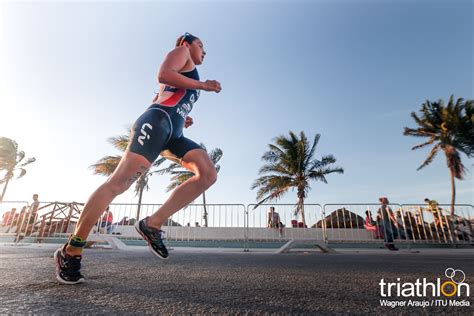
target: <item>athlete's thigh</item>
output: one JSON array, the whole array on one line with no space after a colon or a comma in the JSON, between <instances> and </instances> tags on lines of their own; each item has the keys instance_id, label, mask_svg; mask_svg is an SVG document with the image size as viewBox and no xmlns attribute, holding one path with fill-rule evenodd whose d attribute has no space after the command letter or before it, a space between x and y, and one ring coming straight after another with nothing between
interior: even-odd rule
<instances>
[{"instance_id":1,"label":"athlete's thigh","mask_svg":"<svg viewBox=\"0 0 474 316\"><path fill-rule=\"evenodd\" d=\"M143 156L126 150L119 163L117 167L111 176L108 180L108 182L113 183L117 183L130 186L133 182L137 180L141 175L147 172L150 167L151 163Z\"/></svg>"},{"instance_id":2,"label":"athlete's thigh","mask_svg":"<svg viewBox=\"0 0 474 316\"><path fill-rule=\"evenodd\" d=\"M191 171L196 174L201 174L204 172L215 171L215 167L212 161L206 151L201 148L197 148L199 149L194 149L187 152L181 160L183 167Z\"/></svg>"},{"instance_id":3,"label":"athlete's thigh","mask_svg":"<svg viewBox=\"0 0 474 316\"><path fill-rule=\"evenodd\" d=\"M141 115L134 124L131 131L130 140L129 144L117 168L109 179L109 182L131 185L136 180L143 174L147 172L150 166L157 157L170 137L170 131L171 127L168 116L164 111L154 108L150 108Z\"/></svg>"},{"instance_id":4,"label":"athlete's thigh","mask_svg":"<svg viewBox=\"0 0 474 316\"><path fill-rule=\"evenodd\" d=\"M168 114L161 109L157 108L150 108L141 115L134 124L131 131L130 142L128 146L128 151L142 156L146 158L150 164L154 162L171 138L172 127Z\"/></svg>"},{"instance_id":5,"label":"athlete's thigh","mask_svg":"<svg viewBox=\"0 0 474 316\"><path fill-rule=\"evenodd\" d=\"M196 174L208 171L210 167L211 168L215 168L213 164L206 151L199 145L193 141L183 136L181 136L168 144L166 150L161 155L166 157L174 161L178 161L182 166Z\"/></svg>"}]
</instances>

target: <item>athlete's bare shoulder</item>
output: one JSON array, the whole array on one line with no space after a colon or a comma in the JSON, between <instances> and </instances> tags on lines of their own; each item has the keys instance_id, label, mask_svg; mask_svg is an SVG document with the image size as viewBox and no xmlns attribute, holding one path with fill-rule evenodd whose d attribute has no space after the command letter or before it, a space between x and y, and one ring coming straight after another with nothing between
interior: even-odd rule
<instances>
[{"instance_id":1,"label":"athlete's bare shoulder","mask_svg":"<svg viewBox=\"0 0 474 316\"><path fill-rule=\"evenodd\" d=\"M178 57L187 59L191 57L190 54L189 48L185 46L180 46L173 49L173 50L168 53L168 56Z\"/></svg>"}]
</instances>

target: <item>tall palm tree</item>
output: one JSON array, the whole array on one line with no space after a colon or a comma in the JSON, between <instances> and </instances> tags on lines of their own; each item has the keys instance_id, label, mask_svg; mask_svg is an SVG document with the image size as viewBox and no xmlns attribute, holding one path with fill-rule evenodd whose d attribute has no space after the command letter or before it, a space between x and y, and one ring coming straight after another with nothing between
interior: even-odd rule
<instances>
[{"instance_id":1,"label":"tall palm tree","mask_svg":"<svg viewBox=\"0 0 474 316\"><path fill-rule=\"evenodd\" d=\"M137 220L139 219L142 201L142 198L144 190L148 191L149 187L148 184L149 178L152 174L162 172L168 169L167 168L163 169L155 170L152 169L159 167L167 158L160 158L153 163L147 172L143 174L137 179L134 190L137 196L138 194L138 203L136 216ZM106 156L102 158L96 163L90 166L94 173L106 176L110 176L114 172L118 165L122 157L121 155L117 155L113 156ZM120 135L118 136L109 138L108 142L112 144L114 147L124 153L129 143L130 135Z\"/></svg>"},{"instance_id":2,"label":"tall palm tree","mask_svg":"<svg viewBox=\"0 0 474 316\"><path fill-rule=\"evenodd\" d=\"M194 176L194 173L184 168L183 168L181 164L175 162L170 165L168 172L172 175L171 180L171 184L167 188L167 192L171 191L189 179ZM220 148L216 148L208 152L204 144L200 143L201 147L209 154L209 156L215 167L218 173L220 169L219 160L223 157L223 152ZM203 201L204 212L203 216L204 222L204 227L208 227L208 214L206 204L206 196L204 191L202 195Z\"/></svg>"},{"instance_id":3,"label":"tall palm tree","mask_svg":"<svg viewBox=\"0 0 474 316\"><path fill-rule=\"evenodd\" d=\"M5 174L1 180L0 178L0 184L4 184L3 190L0 198L0 202L2 202L8 185L10 180L15 176L15 173L19 172L17 179L23 177L26 173L26 169L24 169L25 166L35 161L35 158L29 158L24 161L25 156L25 152L18 150L18 144L14 140L4 137L0 137L0 170L5 171Z\"/></svg>"},{"instance_id":4,"label":"tall palm tree","mask_svg":"<svg viewBox=\"0 0 474 316\"><path fill-rule=\"evenodd\" d=\"M280 136L275 139L275 144L269 144L270 150L264 153L262 159L265 163L260 169L259 174L262 176L255 180L251 188L252 190L258 188L257 197L258 202L256 207L261 204L267 201L280 198L291 188L296 188L298 201L296 205L295 216L301 214L303 223L306 227L304 209L304 201L308 193L311 188L309 184L311 180L321 181L327 184L326 175L333 173L337 173L341 174L345 171L340 167L330 167L336 162L336 158L332 155L326 155L320 160L314 158L316 148L320 138L320 134L316 134L312 145L302 131L299 136L290 131L288 136Z\"/></svg>"},{"instance_id":5,"label":"tall palm tree","mask_svg":"<svg viewBox=\"0 0 474 316\"><path fill-rule=\"evenodd\" d=\"M427 141L412 148L414 150L430 145L434 145L430 153L424 162L417 170L424 168L432 162L438 152L441 150L445 153L448 168L450 173L452 194L451 205L451 215L454 215L455 193L455 178L462 180L467 170L461 161L460 151L465 154L470 158L474 155L474 130L473 126L474 118L474 101L459 98L455 101L452 94L446 107L442 99L435 102L426 101L422 106L419 117L415 112L411 112L411 116L419 126L416 129L405 127L404 132L405 136L427 137Z\"/></svg>"}]
</instances>

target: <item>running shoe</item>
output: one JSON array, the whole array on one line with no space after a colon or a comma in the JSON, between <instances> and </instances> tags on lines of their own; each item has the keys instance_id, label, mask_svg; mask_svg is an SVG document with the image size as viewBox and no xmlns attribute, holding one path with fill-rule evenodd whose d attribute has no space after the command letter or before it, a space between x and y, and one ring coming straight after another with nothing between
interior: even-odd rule
<instances>
[{"instance_id":1,"label":"running shoe","mask_svg":"<svg viewBox=\"0 0 474 316\"><path fill-rule=\"evenodd\" d=\"M146 223L148 216L146 218L136 223L135 227L137 231L144 239L148 244L153 254L154 254L162 259L167 259L169 255L168 251L163 241L164 239L164 231L156 229L149 227Z\"/></svg>"},{"instance_id":2,"label":"running shoe","mask_svg":"<svg viewBox=\"0 0 474 316\"><path fill-rule=\"evenodd\" d=\"M58 281L64 284L78 284L84 282L84 276L80 273L82 256L79 255L75 256L71 256L66 253L65 249L67 245L65 245L55 251L54 255L56 266L56 277Z\"/></svg>"}]
</instances>

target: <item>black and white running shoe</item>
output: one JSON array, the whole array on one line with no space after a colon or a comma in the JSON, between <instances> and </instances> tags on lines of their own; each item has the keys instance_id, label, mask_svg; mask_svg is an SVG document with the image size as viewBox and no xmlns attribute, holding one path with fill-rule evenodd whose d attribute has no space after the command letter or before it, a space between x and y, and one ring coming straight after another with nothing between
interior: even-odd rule
<instances>
[{"instance_id":1,"label":"black and white running shoe","mask_svg":"<svg viewBox=\"0 0 474 316\"><path fill-rule=\"evenodd\" d=\"M148 244L153 254L154 254L162 259L167 259L169 255L168 251L163 241L164 239L163 237L164 231L156 229L149 227L146 223L148 216L146 218L136 223L135 227L137 231L144 239Z\"/></svg>"},{"instance_id":2,"label":"black and white running shoe","mask_svg":"<svg viewBox=\"0 0 474 316\"><path fill-rule=\"evenodd\" d=\"M84 276L80 273L81 263L82 256L71 256L65 253L66 244L60 248L54 253L54 257L56 265L56 279L60 282L64 284L78 284L84 282Z\"/></svg>"}]
</instances>

